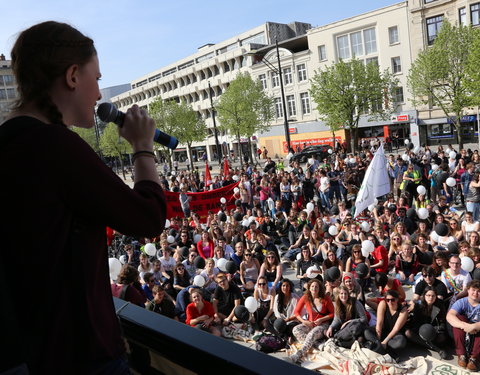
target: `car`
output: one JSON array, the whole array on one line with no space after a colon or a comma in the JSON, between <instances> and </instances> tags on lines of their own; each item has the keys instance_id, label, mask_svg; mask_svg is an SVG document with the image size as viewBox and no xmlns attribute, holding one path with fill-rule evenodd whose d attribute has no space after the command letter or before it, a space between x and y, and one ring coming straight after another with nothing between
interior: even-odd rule
<instances>
[{"instance_id":1,"label":"car","mask_svg":"<svg viewBox=\"0 0 480 375\"><path fill-rule=\"evenodd\" d=\"M294 154L290 160L291 162L296 161L301 163L306 161L313 156L316 156L317 160L321 161L326 158L330 155L328 150L333 148L329 145L315 145L313 146L309 146L305 148L299 152Z\"/></svg>"}]
</instances>

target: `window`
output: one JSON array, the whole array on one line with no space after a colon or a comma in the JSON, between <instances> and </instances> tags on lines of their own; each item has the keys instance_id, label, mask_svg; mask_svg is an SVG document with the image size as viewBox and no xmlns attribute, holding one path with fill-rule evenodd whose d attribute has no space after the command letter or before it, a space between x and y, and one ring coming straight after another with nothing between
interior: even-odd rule
<instances>
[{"instance_id":1,"label":"window","mask_svg":"<svg viewBox=\"0 0 480 375\"><path fill-rule=\"evenodd\" d=\"M283 117L283 111L281 98L274 98L274 102L276 117L279 118Z\"/></svg>"},{"instance_id":2,"label":"window","mask_svg":"<svg viewBox=\"0 0 480 375\"><path fill-rule=\"evenodd\" d=\"M392 68L392 72L395 73L401 73L402 69L401 66L401 62L400 57L393 57L391 60Z\"/></svg>"},{"instance_id":3,"label":"window","mask_svg":"<svg viewBox=\"0 0 480 375\"><path fill-rule=\"evenodd\" d=\"M7 99L6 92L6 90L4 89L0 89L0 99Z\"/></svg>"},{"instance_id":4,"label":"window","mask_svg":"<svg viewBox=\"0 0 480 375\"><path fill-rule=\"evenodd\" d=\"M365 54L369 54L377 52L376 37L374 28L369 28L371 29L364 30L363 32L365 43Z\"/></svg>"},{"instance_id":5,"label":"window","mask_svg":"<svg viewBox=\"0 0 480 375\"><path fill-rule=\"evenodd\" d=\"M395 89L394 87L393 97L394 103L403 103L404 101L403 87L396 87Z\"/></svg>"},{"instance_id":6,"label":"window","mask_svg":"<svg viewBox=\"0 0 480 375\"><path fill-rule=\"evenodd\" d=\"M347 59L350 58L350 49L349 44L348 35L344 35L346 36L341 36L337 38L337 45L339 58L343 59Z\"/></svg>"},{"instance_id":7,"label":"window","mask_svg":"<svg viewBox=\"0 0 480 375\"><path fill-rule=\"evenodd\" d=\"M279 76L276 72L271 72L271 77L272 87L278 87L280 85Z\"/></svg>"},{"instance_id":8,"label":"window","mask_svg":"<svg viewBox=\"0 0 480 375\"><path fill-rule=\"evenodd\" d=\"M360 32L357 32L350 34L350 39L352 54L352 56L361 56L364 54L363 49L362 33Z\"/></svg>"},{"instance_id":9,"label":"window","mask_svg":"<svg viewBox=\"0 0 480 375\"><path fill-rule=\"evenodd\" d=\"M283 75L284 83L285 85L290 84L293 82L292 75L292 71L290 67L283 69Z\"/></svg>"},{"instance_id":10,"label":"window","mask_svg":"<svg viewBox=\"0 0 480 375\"><path fill-rule=\"evenodd\" d=\"M296 112L295 99L294 95L288 95L286 98L287 105L288 111L289 116L296 116Z\"/></svg>"},{"instance_id":11,"label":"window","mask_svg":"<svg viewBox=\"0 0 480 375\"><path fill-rule=\"evenodd\" d=\"M467 24L466 13L466 9L467 8L463 7L459 9L459 24L465 26Z\"/></svg>"},{"instance_id":12,"label":"window","mask_svg":"<svg viewBox=\"0 0 480 375\"><path fill-rule=\"evenodd\" d=\"M0 84L4 84L3 83L8 86L9 85L13 85L13 76L11 75L1 75L0 78Z\"/></svg>"},{"instance_id":13,"label":"window","mask_svg":"<svg viewBox=\"0 0 480 375\"><path fill-rule=\"evenodd\" d=\"M427 4L433 2L438 0L424 0L424 3Z\"/></svg>"},{"instance_id":14,"label":"window","mask_svg":"<svg viewBox=\"0 0 480 375\"><path fill-rule=\"evenodd\" d=\"M470 12L472 25L474 25L475 26L480 24L480 3L478 3L470 5Z\"/></svg>"},{"instance_id":15,"label":"window","mask_svg":"<svg viewBox=\"0 0 480 375\"><path fill-rule=\"evenodd\" d=\"M267 82L266 75L264 74L260 74L258 78L262 85L262 87L264 90L267 89Z\"/></svg>"},{"instance_id":16,"label":"window","mask_svg":"<svg viewBox=\"0 0 480 375\"><path fill-rule=\"evenodd\" d=\"M398 43L399 43L398 27L397 26L393 26L388 29L389 37L389 41L390 45L392 45Z\"/></svg>"},{"instance_id":17,"label":"window","mask_svg":"<svg viewBox=\"0 0 480 375\"><path fill-rule=\"evenodd\" d=\"M427 29L427 43L428 45L432 45L441 27L443 19L443 15L439 15L441 16L437 16L426 19Z\"/></svg>"},{"instance_id":18,"label":"window","mask_svg":"<svg viewBox=\"0 0 480 375\"><path fill-rule=\"evenodd\" d=\"M6 91L7 89L7 95L9 99L12 99L16 98L16 94L15 89L11 88L7 88Z\"/></svg>"},{"instance_id":19,"label":"window","mask_svg":"<svg viewBox=\"0 0 480 375\"><path fill-rule=\"evenodd\" d=\"M365 64L367 65L371 63L373 63L377 65L378 66L379 66L378 59L378 57L371 57L373 58L368 58L365 60Z\"/></svg>"},{"instance_id":20,"label":"window","mask_svg":"<svg viewBox=\"0 0 480 375\"><path fill-rule=\"evenodd\" d=\"M322 45L318 47L319 59L321 61L323 61L327 60L326 49L325 45Z\"/></svg>"},{"instance_id":21,"label":"window","mask_svg":"<svg viewBox=\"0 0 480 375\"><path fill-rule=\"evenodd\" d=\"M300 64L298 65L297 66L297 71L298 81L301 82L307 80L307 76L306 65L304 64Z\"/></svg>"},{"instance_id":22,"label":"window","mask_svg":"<svg viewBox=\"0 0 480 375\"><path fill-rule=\"evenodd\" d=\"M302 114L310 114L310 104L309 93L307 92L303 93L300 93L300 97L302 110Z\"/></svg>"}]
</instances>

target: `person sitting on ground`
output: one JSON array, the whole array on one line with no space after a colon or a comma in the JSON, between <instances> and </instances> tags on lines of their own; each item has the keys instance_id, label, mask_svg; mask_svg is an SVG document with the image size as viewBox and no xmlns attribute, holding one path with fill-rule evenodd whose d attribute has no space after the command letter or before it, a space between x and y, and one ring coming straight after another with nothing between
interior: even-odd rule
<instances>
[{"instance_id":1,"label":"person sitting on ground","mask_svg":"<svg viewBox=\"0 0 480 375\"><path fill-rule=\"evenodd\" d=\"M145 294L142 289L141 285L139 281L139 272L133 267L127 264L124 264L117 278L116 282L112 283L111 286L112 295L142 307L145 307L146 298Z\"/></svg>"},{"instance_id":2,"label":"person sitting on ground","mask_svg":"<svg viewBox=\"0 0 480 375\"><path fill-rule=\"evenodd\" d=\"M283 335L288 337L292 337L292 330L299 323L294 313L298 301L300 297L294 293L294 286L292 281L288 279L282 279L280 283L279 289L274 299L273 308L274 314L276 319L273 325L273 334Z\"/></svg>"},{"instance_id":3,"label":"person sitting on ground","mask_svg":"<svg viewBox=\"0 0 480 375\"><path fill-rule=\"evenodd\" d=\"M415 286L414 294L412 300L414 302L419 301L427 287L430 287L434 289L436 293L436 298L440 300L445 301L448 293L445 284L439 280L435 276L435 270L430 266L422 268L422 278L418 280L417 284Z\"/></svg>"},{"instance_id":4,"label":"person sitting on ground","mask_svg":"<svg viewBox=\"0 0 480 375\"><path fill-rule=\"evenodd\" d=\"M191 302L186 309L186 319L185 323L191 326L211 333L216 336L221 337L221 332L218 327L215 326L215 321L214 316L215 314L214 309L211 303L204 300L201 290L197 289L193 289L190 294Z\"/></svg>"},{"instance_id":5,"label":"person sitting on ground","mask_svg":"<svg viewBox=\"0 0 480 375\"><path fill-rule=\"evenodd\" d=\"M164 288L160 285L154 285L152 289L153 299L148 302L146 306L146 309L154 312L168 317L174 319L178 321L178 319L175 315L175 306L173 302L167 297Z\"/></svg>"},{"instance_id":6,"label":"person sitting on ground","mask_svg":"<svg viewBox=\"0 0 480 375\"><path fill-rule=\"evenodd\" d=\"M458 357L458 365L463 368L473 371L477 371L479 366L480 346L480 281L475 280L468 283L467 288L468 297L457 300L451 307L447 314L447 321L453 328L455 351ZM471 352L467 354L466 336L468 335L472 346Z\"/></svg>"},{"instance_id":7,"label":"person sitting on ground","mask_svg":"<svg viewBox=\"0 0 480 375\"><path fill-rule=\"evenodd\" d=\"M441 280L445 285L449 293L450 302L448 307L451 307L455 301L464 297L467 293L467 285L472 279L469 273L461 269L461 261L459 255L452 255L449 259L449 268L443 271L441 275Z\"/></svg>"},{"instance_id":8,"label":"person sitting on ground","mask_svg":"<svg viewBox=\"0 0 480 375\"><path fill-rule=\"evenodd\" d=\"M222 323L227 326L234 318L234 311L235 307L241 304L241 300L242 298L240 289L234 283L230 283L224 273L219 273L216 277L216 282L218 285L213 296L213 307L215 314L215 323L219 324Z\"/></svg>"},{"instance_id":9,"label":"person sitting on ground","mask_svg":"<svg viewBox=\"0 0 480 375\"><path fill-rule=\"evenodd\" d=\"M406 297L405 292L401 284L397 279L390 277L384 273L377 273L374 278L374 282L377 289L377 291L380 296L375 298L367 298L366 304L371 308L376 311L380 302L385 298L386 294L389 290L393 290L397 292L399 296L400 303L403 303Z\"/></svg>"},{"instance_id":10,"label":"person sitting on ground","mask_svg":"<svg viewBox=\"0 0 480 375\"><path fill-rule=\"evenodd\" d=\"M334 308L331 298L325 294L325 287L318 279L312 279L307 285L304 295L299 300L295 309L295 315L297 319L301 323L293 328L293 335L302 345L300 349L294 354L290 358L294 363L298 363L309 350L317 340L325 338L330 322L334 316ZM304 307L307 311L308 315L308 319L304 319L303 312Z\"/></svg>"}]
</instances>

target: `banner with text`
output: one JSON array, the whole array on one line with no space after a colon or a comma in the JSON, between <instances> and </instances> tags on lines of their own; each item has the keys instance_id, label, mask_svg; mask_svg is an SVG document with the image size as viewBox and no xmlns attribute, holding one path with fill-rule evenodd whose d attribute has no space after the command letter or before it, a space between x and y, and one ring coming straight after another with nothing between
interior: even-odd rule
<instances>
[{"instance_id":1,"label":"banner with text","mask_svg":"<svg viewBox=\"0 0 480 375\"><path fill-rule=\"evenodd\" d=\"M225 207L226 206L228 210L235 208L235 200L233 196L234 192L234 188L238 186L240 182L235 183L221 188L203 192L191 193L187 193L188 196L192 198L190 202L190 209L192 213L196 213L200 215L201 219L205 219L207 217L208 211L212 211L216 213L220 210L221 204L220 200L222 197L226 199ZM167 203L167 218L169 219L173 217L184 217L179 198L180 193L164 191Z\"/></svg>"},{"instance_id":2,"label":"banner with text","mask_svg":"<svg viewBox=\"0 0 480 375\"><path fill-rule=\"evenodd\" d=\"M333 137L327 137L325 138L317 138L305 139L291 140L291 146L294 150L295 151L297 146L298 146L302 149L305 147L317 145L329 145L333 147ZM287 145L285 141L281 143L283 143L283 149L286 154L287 152ZM342 138L340 137L335 137L336 142L342 142Z\"/></svg>"}]
</instances>

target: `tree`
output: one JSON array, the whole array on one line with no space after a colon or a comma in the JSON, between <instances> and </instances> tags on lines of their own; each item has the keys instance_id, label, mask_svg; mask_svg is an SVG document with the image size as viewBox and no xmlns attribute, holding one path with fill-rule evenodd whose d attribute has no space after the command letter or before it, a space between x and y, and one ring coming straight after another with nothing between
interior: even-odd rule
<instances>
[{"instance_id":1,"label":"tree","mask_svg":"<svg viewBox=\"0 0 480 375\"><path fill-rule=\"evenodd\" d=\"M78 134L84 141L88 143L93 150L99 154L100 148L96 138L95 129L93 128L88 128L72 127L71 130Z\"/></svg>"},{"instance_id":2,"label":"tree","mask_svg":"<svg viewBox=\"0 0 480 375\"><path fill-rule=\"evenodd\" d=\"M226 130L236 137L239 146L240 154L240 160L242 160L242 150L240 140L241 136L247 137L249 141L250 157L253 162L254 156L252 155L251 138L256 132L264 132L270 128L270 122L274 119L273 99L265 94L260 81L254 81L248 73L243 74L239 73L222 95L215 106L217 110L221 129Z\"/></svg>"},{"instance_id":3,"label":"tree","mask_svg":"<svg viewBox=\"0 0 480 375\"><path fill-rule=\"evenodd\" d=\"M317 105L317 109L321 118L333 132L341 128L349 129L351 133L351 147L353 152L357 145L357 130L359 121L362 115L369 114L369 120L378 119L387 119L396 107L393 98L393 93L399 81L387 70L380 72L378 65L375 61L365 65L363 61L355 58L347 62L342 60L317 72L311 80L310 94Z\"/></svg>"},{"instance_id":4,"label":"tree","mask_svg":"<svg viewBox=\"0 0 480 375\"><path fill-rule=\"evenodd\" d=\"M450 120L456 130L458 147L463 148L463 142L461 128L461 119L468 107L475 104L475 96L467 83L473 79L469 75L475 67L474 73L478 75L479 64L478 53L476 62L470 61L470 67L467 68L470 57L472 45L478 37L478 31L469 26L453 26L447 21L443 21L442 26L432 46L427 48L420 53L412 65L408 77L408 85L413 97L412 103L416 106L421 105L438 106Z\"/></svg>"},{"instance_id":5,"label":"tree","mask_svg":"<svg viewBox=\"0 0 480 375\"><path fill-rule=\"evenodd\" d=\"M104 155L119 158L122 171L124 179L126 179L124 166L123 161L123 155L133 152L132 151L130 144L124 139L120 137L118 133L117 126L113 123L109 123L103 132L100 138L100 147Z\"/></svg>"},{"instance_id":6,"label":"tree","mask_svg":"<svg viewBox=\"0 0 480 375\"><path fill-rule=\"evenodd\" d=\"M194 141L201 141L205 139L207 135L207 129L203 120L198 118L197 113L187 104L183 100L179 103L173 100L165 101L159 98L150 105L149 112L150 116L155 120L157 128L165 133L175 137L182 143L186 143L190 165L193 171L193 162L191 154L191 146ZM170 166L171 162L172 150L162 146L162 151L167 153Z\"/></svg>"}]
</instances>

